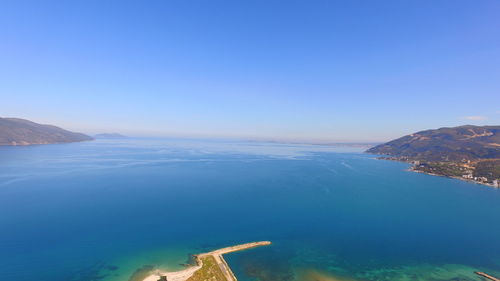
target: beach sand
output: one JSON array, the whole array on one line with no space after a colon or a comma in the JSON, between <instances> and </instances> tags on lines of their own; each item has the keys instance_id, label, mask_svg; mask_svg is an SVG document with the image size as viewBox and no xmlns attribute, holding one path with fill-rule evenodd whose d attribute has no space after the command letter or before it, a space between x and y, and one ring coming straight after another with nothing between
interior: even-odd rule
<instances>
[{"instance_id":1,"label":"beach sand","mask_svg":"<svg viewBox=\"0 0 500 281\"><path fill-rule=\"evenodd\" d=\"M222 255L233 252L240 251L252 248L262 246L269 245L272 243L269 241L261 241L259 242L253 242L224 248L205 253L200 254L196 255L197 265L194 265L182 270L174 272L165 272L158 270L155 271L144 279L141 281L157 281L162 276L166 276L169 281L185 281L192 277L195 272L203 267L202 258L206 256L212 256L220 267L222 268L227 281L235 281L237 280L233 273L222 256Z\"/></svg>"}]
</instances>

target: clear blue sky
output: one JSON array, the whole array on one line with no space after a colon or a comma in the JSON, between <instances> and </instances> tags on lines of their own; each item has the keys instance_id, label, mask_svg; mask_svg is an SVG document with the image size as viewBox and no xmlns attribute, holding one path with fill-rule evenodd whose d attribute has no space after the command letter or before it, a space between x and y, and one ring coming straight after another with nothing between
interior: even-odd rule
<instances>
[{"instance_id":1,"label":"clear blue sky","mask_svg":"<svg viewBox=\"0 0 500 281\"><path fill-rule=\"evenodd\" d=\"M500 124L500 0L422 0L368 1L347 0L337 1L210 0L114 1L15 1L0 2L0 80L1 116L25 118L88 133L117 132L133 135L154 135L328 140L339 141L383 141L422 129L469 124Z\"/></svg>"}]
</instances>

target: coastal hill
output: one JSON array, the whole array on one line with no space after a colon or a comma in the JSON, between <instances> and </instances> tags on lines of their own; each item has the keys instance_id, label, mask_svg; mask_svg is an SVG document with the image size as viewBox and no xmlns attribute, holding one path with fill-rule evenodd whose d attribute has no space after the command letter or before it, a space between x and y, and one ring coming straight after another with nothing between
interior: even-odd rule
<instances>
[{"instance_id":1,"label":"coastal hill","mask_svg":"<svg viewBox=\"0 0 500 281\"><path fill-rule=\"evenodd\" d=\"M383 159L405 161L415 163L414 170L433 174L454 177L497 186L500 180L500 126L478 126L466 125L462 126L417 132L368 149L366 153L389 155Z\"/></svg>"},{"instance_id":2,"label":"coastal hill","mask_svg":"<svg viewBox=\"0 0 500 281\"><path fill-rule=\"evenodd\" d=\"M93 136L96 138L100 138L105 139L103 138L112 139L116 139L127 138L127 136L122 135L118 133L100 133L102 134L97 134Z\"/></svg>"},{"instance_id":3,"label":"coastal hill","mask_svg":"<svg viewBox=\"0 0 500 281\"><path fill-rule=\"evenodd\" d=\"M64 143L84 141L92 140L93 138L81 133L71 132L55 126L49 125L39 124L28 120L16 118L0 118L0 145L24 145L41 144Z\"/></svg>"},{"instance_id":4,"label":"coastal hill","mask_svg":"<svg viewBox=\"0 0 500 281\"><path fill-rule=\"evenodd\" d=\"M432 161L453 161L487 159L491 159L500 158L500 126L477 126L467 125L457 127L423 131L408 135L374 147L367 150L368 153L381 154L403 157L409 157L413 159Z\"/></svg>"}]
</instances>

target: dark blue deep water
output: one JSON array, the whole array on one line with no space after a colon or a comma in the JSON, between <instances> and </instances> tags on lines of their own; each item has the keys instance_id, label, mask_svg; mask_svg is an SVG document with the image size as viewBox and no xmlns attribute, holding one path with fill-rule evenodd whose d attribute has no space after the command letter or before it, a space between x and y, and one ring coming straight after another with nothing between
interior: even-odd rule
<instances>
[{"instance_id":1,"label":"dark blue deep water","mask_svg":"<svg viewBox=\"0 0 500 281\"><path fill-rule=\"evenodd\" d=\"M192 254L235 244L270 239L274 245L227 255L227 259L240 281L257 280L267 281L294 280L479 280L472 271L480 270L498 274L500 270L500 190L456 180L408 172L404 163L378 160L356 148L213 141L132 139L116 141L106 140L69 144L0 148L0 280L17 281L109 281L128 280L134 271L146 265L163 269L180 269Z\"/></svg>"}]
</instances>

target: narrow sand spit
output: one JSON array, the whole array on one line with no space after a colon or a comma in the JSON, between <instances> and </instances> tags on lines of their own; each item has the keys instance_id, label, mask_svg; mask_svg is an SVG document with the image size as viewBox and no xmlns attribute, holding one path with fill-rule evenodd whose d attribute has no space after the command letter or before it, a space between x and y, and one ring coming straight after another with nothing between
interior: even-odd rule
<instances>
[{"instance_id":1,"label":"narrow sand spit","mask_svg":"<svg viewBox=\"0 0 500 281\"><path fill-rule=\"evenodd\" d=\"M500 281L500 279L490 275L483 272L474 272L478 275L486 278L490 280L496 281Z\"/></svg>"},{"instance_id":2,"label":"narrow sand spit","mask_svg":"<svg viewBox=\"0 0 500 281\"><path fill-rule=\"evenodd\" d=\"M201 258L208 256L212 256L215 260L221 269L227 281L238 281L227 264L222 255L229 253L243 250L247 249L262 246L269 245L272 243L269 241L261 241L259 242L255 242L243 244L238 245L224 248L209 252L196 255L197 265L189 267L183 270L174 272L165 272L157 271L153 274L144 279L143 281L155 281L159 280L160 276L166 276L168 281L184 281L188 279L198 270L202 268L203 264Z\"/></svg>"}]
</instances>

